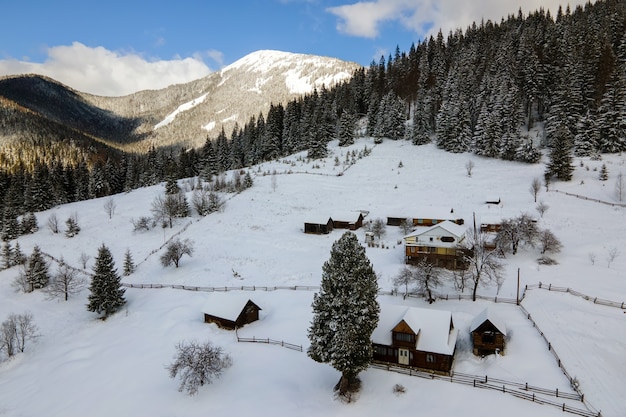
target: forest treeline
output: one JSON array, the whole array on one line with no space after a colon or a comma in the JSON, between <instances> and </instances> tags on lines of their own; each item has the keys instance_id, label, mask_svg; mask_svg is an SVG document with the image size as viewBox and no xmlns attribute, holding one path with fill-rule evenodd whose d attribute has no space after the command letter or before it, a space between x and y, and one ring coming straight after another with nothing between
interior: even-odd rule
<instances>
[{"instance_id":1,"label":"forest treeline","mask_svg":"<svg viewBox=\"0 0 626 417\"><path fill-rule=\"evenodd\" d=\"M478 155L532 163L540 160L542 147L549 151L546 178L570 179L572 156L598 157L602 154L626 151L626 4L623 0L601 0L574 8L560 8L555 16L542 9L524 15L521 11L497 22L485 21L444 35L440 32L403 52L398 46L394 53L356 71L350 80L330 88L323 87L292 101L272 105L266 115L262 113L227 134L223 129L217 138L207 138L203 147L196 149L174 148L152 148L145 154L132 154L114 150L103 156L102 149L65 150L46 139L29 140L28 151L15 152L9 144L0 149L0 200L3 224L6 218L46 209L58 204L103 196L157 183L169 177L183 178L199 175L207 179L220 172L244 167L300 151L307 151L309 159L324 157L329 140L338 139L341 145L352 143L358 131L376 139L407 140L417 145L433 142L440 148L452 152L472 152Z\"/></svg>"}]
</instances>

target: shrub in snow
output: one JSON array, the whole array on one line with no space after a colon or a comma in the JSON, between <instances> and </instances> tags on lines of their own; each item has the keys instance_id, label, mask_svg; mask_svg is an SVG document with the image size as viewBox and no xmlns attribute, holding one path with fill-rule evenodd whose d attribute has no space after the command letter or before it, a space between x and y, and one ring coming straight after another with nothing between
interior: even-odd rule
<instances>
[{"instance_id":1,"label":"shrub in snow","mask_svg":"<svg viewBox=\"0 0 626 417\"><path fill-rule=\"evenodd\" d=\"M171 378L179 377L180 381L179 392L186 391L188 395L195 395L200 387L205 385L211 384L213 380L220 377L225 369L231 366L232 360L229 355L224 353L221 347L214 346L208 341L203 344L194 341L187 343L179 343L176 347L176 354L173 362L166 367Z\"/></svg>"}]
</instances>

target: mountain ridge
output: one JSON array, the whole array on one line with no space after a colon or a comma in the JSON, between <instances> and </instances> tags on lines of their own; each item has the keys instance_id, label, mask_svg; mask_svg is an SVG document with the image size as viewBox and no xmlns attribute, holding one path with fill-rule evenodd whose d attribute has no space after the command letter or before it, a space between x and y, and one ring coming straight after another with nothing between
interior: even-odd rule
<instances>
[{"instance_id":1,"label":"mountain ridge","mask_svg":"<svg viewBox=\"0 0 626 417\"><path fill-rule=\"evenodd\" d=\"M333 58L262 49L252 53L227 66L204 77L187 83L171 85L161 90L143 90L126 96L108 97L81 92L48 77L36 74L15 75L0 78L0 97L8 101L0 101L0 107L8 106L8 102L13 102L19 108L28 109L55 123L96 138L111 147L143 153L152 147L175 146L200 147L208 137L216 137L222 128L229 132L237 124L244 124L251 118L268 111L270 104L285 103L323 85L327 87L348 79L360 65ZM21 136L37 136L42 127L35 124L31 127L15 131L6 126L23 126L15 119L25 116L20 111L11 113L0 127L0 140L6 143L9 136L15 139ZM187 103L202 97L206 98L196 106L180 109Z\"/></svg>"}]
</instances>

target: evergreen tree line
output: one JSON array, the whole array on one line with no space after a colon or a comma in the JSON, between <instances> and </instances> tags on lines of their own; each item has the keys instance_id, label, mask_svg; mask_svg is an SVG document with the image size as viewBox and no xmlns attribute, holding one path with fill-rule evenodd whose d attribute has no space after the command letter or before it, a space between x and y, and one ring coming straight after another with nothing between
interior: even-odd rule
<instances>
[{"instance_id":1,"label":"evergreen tree line","mask_svg":"<svg viewBox=\"0 0 626 417\"><path fill-rule=\"evenodd\" d=\"M451 152L471 152L483 156L537 163L540 157L537 147L549 147L551 163L545 176L567 179L571 173L568 155L591 156L626 151L626 3L618 0L600 0L572 10L559 8L555 17L542 9L523 15L521 10L498 23L488 21L451 32L445 40L442 32L410 47L408 54L396 48L395 53L355 72L350 80L329 89L324 87L284 104L272 104L266 115L261 113L241 126L235 126L229 138L224 130L199 149L150 149L146 155L125 154L104 156L91 163L84 158L69 165L53 162L15 163L11 171L0 172L0 215L3 223L29 212L44 210L59 204L104 196L158 183L170 177L181 178L199 176L206 181L225 170L241 168L301 151L314 159L326 156L328 141L338 138L341 145L350 145L354 140L358 120L366 116L368 134L377 138L406 139L417 145L434 141L438 147ZM543 134L537 138L522 134L539 125Z\"/></svg>"}]
</instances>

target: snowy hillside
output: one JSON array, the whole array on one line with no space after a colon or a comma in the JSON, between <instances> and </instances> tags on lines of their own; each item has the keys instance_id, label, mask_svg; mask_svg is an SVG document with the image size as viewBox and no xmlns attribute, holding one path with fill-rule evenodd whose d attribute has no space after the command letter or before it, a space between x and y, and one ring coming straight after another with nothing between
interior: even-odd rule
<instances>
[{"instance_id":1,"label":"snowy hillside","mask_svg":"<svg viewBox=\"0 0 626 417\"><path fill-rule=\"evenodd\" d=\"M522 247L517 255L507 254L505 280L501 287L481 287L477 292L493 301L439 300L430 306L421 299L381 294L380 306L399 304L451 311L459 335L453 371L573 393L573 389L544 340L520 307L493 299L516 299L518 269L522 291L529 284L522 304L558 354L566 371L578 381L586 403L556 397L551 400L611 417L623 416L625 397L626 316L622 309L594 304L594 298L626 302L626 268L624 208L577 198L564 192L615 203L615 178L625 167L626 156L608 155L601 161L575 159L574 180L542 188L537 199L550 207L540 218L529 189L532 180L543 175L545 164L528 165L440 151L433 144L417 147L405 141L386 141L378 145L368 138L344 149L331 142L327 159L308 162L305 152L250 168L255 185L239 194L223 194L226 204L223 212L177 220L172 229L158 227L146 232L134 232L131 221L150 214L152 200L164 192L163 184L114 196L115 212L110 220L104 208L107 198L70 204L37 214L40 231L18 239L23 252L29 255L34 245L78 268L81 252L90 255L89 270L101 244L109 246L121 273L125 250L130 249L138 271L122 279L125 284L152 284L209 287L290 287L319 285L322 265L328 259L332 243L343 234L339 229L328 235L303 234L303 222L327 218L335 213L367 211L366 220L395 216L416 217L435 210L452 210L470 226L474 217L531 215L538 218L538 227L550 229L563 242L562 252L552 256L559 265L538 265L539 248ZM362 373L363 388L357 402L347 405L333 399L332 390L340 375L331 366L315 363L304 353L272 345L238 342L234 334L203 322L202 308L208 293L169 288L127 288L125 309L102 322L86 309L88 289L68 301L48 300L42 292L17 293L11 283L20 271L15 267L0 272L0 322L12 313L32 312L41 337L12 359L0 363L0 416L96 416L129 415L188 416L257 414L283 416L369 416L414 414L475 417L505 413L510 417L567 415L558 407L530 402L501 392L372 369ZM307 348L313 289L261 291L247 293L262 308L260 320L241 329L238 336L276 339ZM178 381L169 378L165 366L172 360L177 342L194 339L211 341L233 356L233 365L223 377L191 398L177 391ZM471 354L470 321L487 306L505 320L509 336L506 355L479 359ZM379 246L365 249L379 277L382 292L393 290L393 278L404 265L401 228L388 226ZM174 235L194 241L194 256L182 258L179 268L160 266L161 245ZM62 222L75 213L82 230L73 238L51 233L46 224L52 213ZM588 300L565 293L536 288L538 283L570 288L592 297ZM446 281L436 294L459 295L451 281ZM609 169L609 181L597 180L603 162ZM179 181L191 197L193 179ZM609 265L607 253L616 247L619 253ZM393 394L394 384L404 385L406 393ZM502 201L498 206L484 203L495 195ZM466 164L470 160L475 164L471 177L467 175ZM362 228L355 233L363 243L366 235Z\"/></svg>"}]
</instances>

